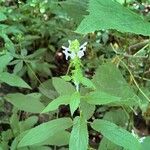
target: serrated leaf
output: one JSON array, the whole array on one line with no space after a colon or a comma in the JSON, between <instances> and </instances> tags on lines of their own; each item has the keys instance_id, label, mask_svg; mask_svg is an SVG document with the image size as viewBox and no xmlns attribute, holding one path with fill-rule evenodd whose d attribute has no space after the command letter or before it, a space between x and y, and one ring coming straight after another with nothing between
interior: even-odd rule
<instances>
[{"instance_id":1,"label":"serrated leaf","mask_svg":"<svg viewBox=\"0 0 150 150\"><path fill-rule=\"evenodd\" d=\"M69 145L69 150L87 150L88 148L88 135L87 124L86 120L83 119L85 118L77 117L76 117L74 121L73 129L72 129Z\"/></svg>"},{"instance_id":2,"label":"serrated leaf","mask_svg":"<svg viewBox=\"0 0 150 150\"><path fill-rule=\"evenodd\" d=\"M61 119L57 119L47 122L35 127L28 132L22 139L18 145L18 147L21 147L34 145L42 142L53 136L58 133L58 132L66 129L72 126L72 120L69 118L59 118Z\"/></svg>"},{"instance_id":3,"label":"serrated leaf","mask_svg":"<svg viewBox=\"0 0 150 150\"><path fill-rule=\"evenodd\" d=\"M1 73L0 74L0 81L3 82L4 82L10 85L11 86L19 87L31 89L31 87L22 79L18 76L13 74L11 74L7 72L3 72Z\"/></svg>"},{"instance_id":4,"label":"serrated leaf","mask_svg":"<svg viewBox=\"0 0 150 150\"><path fill-rule=\"evenodd\" d=\"M70 105L71 115L73 115L75 111L79 106L80 102L80 93L78 92L76 92L72 94L71 97L69 105Z\"/></svg>"},{"instance_id":5,"label":"serrated leaf","mask_svg":"<svg viewBox=\"0 0 150 150\"><path fill-rule=\"evenodd\" d=\"M81 105L80 105L82 112L83 117L87 120L91 118L95 111L95 105L92 105L86 102L87 101L82 101L81 99Z\"/></svg>"},{"instance_id":6,"label":"serrated leaf","mask_svg":"<svg viewBox=\"0 0 150 150\"><path fill-rule=\"evenodd\" d=\"M60 78L54 77L52 80L53 85L57 92L61 95L69 95L70 93L70 95L74 93L75 91L75 89L71 83L67 82L64 80Z\"/></svg>"},{"instance_id":7,"label":"serrated leaf","mask_svg":"<svg viewBox=\"0 0 150 150\"><path fill-rule=\"evenodd\" d=\"M20 93L16 93L14 94L9 94L4 97L5 99L19 109L22 110L27 111L25 112L39 113L44 109L44 105L39 101L39 98L31 97L33 96L24 95Z\"/></svg>"},{"instance_id":8,"label":"serrated leaf","mask_svg":"<svg viewBox=\"0 0 150 150\"><path fill-rule=\"evenodd\" d=\"M148 36L150 35L150 23L145 20L141 17L135 13L126 8L117 2L110 0L90 0L89 3L89 9L88 9L90 14L83 19L77 30L77 32L83 33L87 33L97 31L95 30L110 29L115 29L122 32L129 32L137 34L140 34Z\"/></svg>"},{"instance_id":9,"label":"serrated leaf","mask_svg":"<svg viewBox=\"0 0 150 150\"><path fill-rule=\"evenodd\" d=\"M41 112L43 113L50 112L48 111L53 111L57 109L59 109L57 108L61 105L65 105L69 104L70 100L71 100L71 96L69 95L63 95L65 96L61 96L55 99L51 102L47 105L49 106L45 106L47 107Z\"/></svg>"},{"instance_id":10,"label":"serrated leaf","mask_svg":"<svg viewBox=\"0 0 150 150\"><path fill-rule=\"evenodd\" d=\"M120 101L122 99L119 97L117 97L101 91L93 91L95 92L91 92L87 94L86 95L84 98L87 103L97 105L103 105L111 103L116 103Z\"/></svg>"},{"instance_id":11,"label":"serrated leaf","mask_svg":"<svg viewBox=\"0 0 150 150\"><path fill-rule=\"evenodd\" d=\"M122 99L118 102L118 106L119 105L123 104L129 106L137 105L139 101L139 100L138 96L134 93L133 89L130 88L128 84L123 77L120 71L114 64L110 63L106 63L102 65L96 70L95 75L94 75L92 80L98 91L102 91L113 96L119 97Z\"/></svg>"},{"instance_id":12,"label":"serrated leaf","mask_svg":"<svg viewBox=\"0 0 150 150\"><path fill-rule=\"evenodd\" d=\"M91 126L92 126L92 128L99 132L101 132L102 135L114 143L125 148L125 149L132 150L140 150L141 148L141 146L138 140L129 132L122 128L121 128L113 123L109 122L109 121L97 119L97 120L94 121Z\"/></svg>"}]
</instances>

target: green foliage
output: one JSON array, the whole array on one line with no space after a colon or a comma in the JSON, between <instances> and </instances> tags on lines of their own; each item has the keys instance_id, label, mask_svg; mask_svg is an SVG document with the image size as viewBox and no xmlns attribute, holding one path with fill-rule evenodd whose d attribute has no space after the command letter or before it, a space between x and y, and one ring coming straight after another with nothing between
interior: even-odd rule
<instances>
[{"instance_id":1,"label":"green foliage","mask_svg":"<svg viewBox=\"0 0 150 150\"><path fill-rule=\"evenodd\" d=\"M122 128L121 128L118 126L108 121L104 120L95 120L92 124L92 128L93 128L99 132L101 132L104 136L105 137L114 143L125 148L125 149L134 150L136 149L139 150L141 149L141 146L139 142L133 135Z\"/></svg>"},{"instance_id":2,"label":"green foliage","mask_svg":"<svg viewBox=\"0 0 150 150\"><path fill-rule=\"evenodd\" d=\"M98 90L105 92L113 96L120 97L121 99L120 103L118 102L119 106L122 102L122 104L131 106L134 105L138 104L140 100L139 99L136 95L133 90L128 84L123 77L121 73L117 67L111 63L107 63L105 64L100 66L97 70L93 78L93 82Z\"/></svg>"},{"instance_id":3,"label":"green foliage","mask_svg":"<svg viewBox=\"0 0 150 150\"><path fill-rule=\"evenodd\" d=\"M119 126L124 127L126 127L128 119L130 119L127 117L129 117L127 113L123 110L122 109L118 109L116 110L112 110L108 112L104 115L104 119L114 123Z\"/></svg>"},{"instance_id":4,"label":"green foliage","mask_svg":"<svg viewBox=\"0 0 150 150\"><path fill-rule=\"evenodd\" d=\"M80 93L78 92L76 92L72 94L70 100L70 104L69 102L70 106L71 115L73 115L76 109L79 107L80 103Z\"/></svg>"},{"instance_id":5,"label":"green foliage","mask_svg":"<svg viewBox=\"0 0 150 150\"><path fill-rule=\"evenodd\" d=\"M52 82L54 87L59 94L60 95L66 95L70 94L70 95L75 92L75 88L70 84L72 83L67 82L60 78L56 78L56 77L52 79Z\"/></svg>"},{"instance_id":6,"label":"green foliage","mask_svg":"<svg viewBox=\"0 0 150 150\"><path fill-rule=\"evenodd\" d=\"M80 117L76 117L74 120L74 124L71 134L69 145L69 149L72 150L80 149L81 150L86 150L88 147L88 133L86 120L83 119L85 118Z\"/></svg>"},{"instance_id":7,"label":"green foliage","mask_svg":"<svg viewBox=\"0 0 150 150\"><path fill-rule=\"evenodd\" d=\"M43 145L52 145L61 146L68 145L69 144L70 134L68 131L59 131L61 132L57 132L54 136L48 138L46 141L41 144Z\"/></svg>"},{"instance_id":8,"label":"green foliage","mask_svg":"<svg viewBox=\"0 0 150 150\"><path fill-rule=\"evenodd\" d=\"M59 119L53 120L42 124L30 130L29 131L22 139L19 144L18 147L22 147L27 146L39 144L40 146L40 143L44 142L46 140L59 132L64 130L70 127L71 125L72 127L72 123L71 119L67 118L63 118Z\"/></svg>"},{"instance_id":9,"label":"green foliage","mask_svg":"<svg viewBox=\"0 0 150 150\"><path fill-rule=\"evenodd\" d=\"M85 101L81 101L80 107L81 107L83 119L84 117L86 120L90 119L93 115L95 111L95 105L92 105L88 103Z\"/></svg>"},{"instance_id":10,"label":"green foliage","mask_svg":"<svg viewBox=\"0 0 150 150\"><path fill-rule=\"evenodd\" d=\"M65 96L61 96L55 99L51 102L47 105L49 106L45 106L47 107L41 112L43 113L50 112L48 111L53 111L57 109L59 109L57 108L61 105L65 105L69 104L71 97L70 95L63 95Z\"/></svg>"},{"instance_id":11,"label":"green foliage","mask_svg":"<svg viewBox=\"0 0 150 150\"><path fill-rule=\"evenodd\" d=\"M0 21L3 21L7 19L6 15L2 12L0 12Z\"/></svg>"},{"instance_id":12,"label":"green foliage","mask_svg":"<svg viewBox=\"0 0 150 150\"><path fill-rule=\"evenodd\" d=\"M6 67L13 58L10 53L6 53L6 54L0 56L0 65L1 63L0 68L0 73L3 72Z\"/></svg>"},{"instance_id":13,"label":"green foliage","mask_svg":"<svg viewBox=\"0 0 150 150\"><path fill-rule=\"evenodd\" d=\"M150 142L150 137L148 135L144 140L142 144L142 150L144 150L148 149L150 145L149 140Z\"/></svg>"},{"instance_id":14,"label":"green foliage","mask_svg":"<svg viewBox=\"0 0 150 150\"><path fill-rule=\"evenodd\" d=\"M0 81L3 82L4 82L12 86L20 87L24 88L28 88L31 89L31 87L23 80L18 76L14 74L11 74L7 72L4 72L0 73Z\"/></svg>"},{"instance_id":15,"label":"green foliage","mask_svg":"<svg viewBox=\"0 0 150 150\"><path fill-rule=\"evenodd\" d=\"M91 92L86 95L85 98L85 99L87 102L88 103L96 105L103 105L111 103L115 103L116 101L116 103L120 101L120 98L118 97L113 96L104 92L98 91L94 91L96 92Z\"/></svg>"},{"instance_id":16,"label":"green foliage","mask_svg":"<svg viewBox=\"0 0 150 150\"><path fill-rule=\"evenodd\" d=\"M38 88L41 93L46 97L50 99L54 99L58 94L57 93L52 85L52 80L50 79L40 84L40 86Z\"/></svg>"},{"instance_id":17,"label":"green foliage","mask_svg":"<svg viewBox=\"0 0 150 150\"><path fill-rule=\"evenodd\" d=\"M88 88L91 88L95 89L95 85L93 83L90 79L83 77L81 81L82 84Z\"/></svg>"},{"instance_id":18,"label":"green foliage","mask_svg":"<svg viewBox=\"0 0 150 150\"><path fill-rule=\"evenodd\" d=\"M149 51L150 19L148 11L149 8L148 1L144 0L139 1L133 0L46 0L29 0L25 1L1 0L0 3L0 102L0 150L50 150L54 149L67 150L89 150L93 149L108 150L147 150L149 147L149 136L145 137L139 136L148 134L140 130L135 118L139 117L139 112L145 120L143 124L149 126L149 102L150 88L149 79L150 49ZM69 39L69 47L64 48L62 45L66 45ZM70 57L66 60L65 53ZM83 37L82 33L89 33Z\"/></svg>"},{"instance_id":19,"label":"green foliage","mask_svg":"<svg viewBox=\"0 0 150 150\"><path fill-rule=\"evenodd\" d=\"M97 30L115 29L122 32L129 32L137 34L141 34L146 36L150 35L150 23L145 20L141 17L135 13L134 13L126 8L123 7L123 6L116 2L111 0L90 0L89 3L89 7L88 12L89 10L89 15L85 17L85 18L81 23L76 32L85 33L93 32Z\"/></svg>"},{"instance_id":20,"label":"green foliage","mask_svg":"<svg viewBox=\"0 0 150 150\"><path fill-rule=\"evenodd\" d=\"M122 150L122 147L119 146L113 143L106 138L103 137L103 138L100 145L98 150Z\"/></svg>"},{"instance_id":21,"label":"green foliage","mask_svg":"<svg viewBox=\"0 0 150 150\"><path fill-rule=\"evenodd\" d=\"M20 93L16 93L14 94L9 94L5 96L5 98L8 102L12 103L15 107L21 110L23 110L27 112L38 113L39 113L44 109L44 105L40 102L40 98L38 97L31 96L29 95L25 95Z\"/></svg>"},{"instance_id":22,"label":"green foliage","mask_svg":"<svg viewBox=\"0 0 150 150\"><path fill-rule=\"evenodd\" d=\"M87 5L88 0L81 0L83 1L77 0L67 0L69 1L65 1L59 2L59 3L66 12L68 15L69 16L75 20L75 21L79 22L84 18L82 17L88 13L86 11ZM76 9L77 8L79 9Z\"/></svg>"}]
</instances>

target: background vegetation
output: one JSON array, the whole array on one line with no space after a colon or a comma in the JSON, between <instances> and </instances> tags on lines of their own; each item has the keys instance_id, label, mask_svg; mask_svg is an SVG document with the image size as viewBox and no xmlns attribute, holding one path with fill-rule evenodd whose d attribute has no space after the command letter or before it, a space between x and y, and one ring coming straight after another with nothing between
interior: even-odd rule
<instances>
[{"instance_id":1,"label":"background vegetation","mask_svg":"<svg viewBox=\"0 0 150 150\"><path fill-rule=\"evenodd\" d=\"M48 0L0 0L0 150L35 150L65 149L78 150L94 149L105 150L136 150L148 150L150 146L150 139L149 135L150 131L150 108L149 104L150 100L150 43L149 39L150 33L150 0ZM82 60L83 66L83 74L88 78L92 80L98 91L87 96L87 101L80 106L83 110L84 116L89 124L87 125L78 118L79 114L78 108L73 115L71 115L69 106L64 102L57 104L50 108L48 113L41 113L47 105L59 96L74 92L73 85L69 82L65 82L60 76L66 75L68 69L69 63L62 52L62 45L67 45L68 40L78 39L81 44L88 41L86 53ZM81 95L92 91L84 86L81 88ZM103 95L106 101L98 102L102 95L101 91L109 95ZM146 137L142 143L136 141L143 137ZM120 101L116 101L116 97L120 97ZM72 120L74 120L74 125L72 131ZM96 120L101 118L101 123ZM135 135L129 134L134 131ZM76 137L75 141L71 136Z\"/></svg>"}]
</instances>

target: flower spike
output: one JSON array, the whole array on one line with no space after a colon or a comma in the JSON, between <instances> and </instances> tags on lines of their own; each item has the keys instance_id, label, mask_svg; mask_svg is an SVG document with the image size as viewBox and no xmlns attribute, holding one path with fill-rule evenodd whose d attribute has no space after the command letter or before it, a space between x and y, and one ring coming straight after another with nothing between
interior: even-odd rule
<instances>
[{"instance_id":1,"label":"flower spike","mask_svg":"<svg viewBox=\"0 0 150 150\"><path fill-rule=\"evenodd\" d=\"M62 48L65 50L63 52L65 55L67 61L69 57L72 59L76 58L74 57L82 58L84 55L84 53L86 49L87 42L86 42L80 46L80 42L79 44L78 40L71 41L69 40L68 39L69 47L62 46Z\"/></svg>"}]
</instances>

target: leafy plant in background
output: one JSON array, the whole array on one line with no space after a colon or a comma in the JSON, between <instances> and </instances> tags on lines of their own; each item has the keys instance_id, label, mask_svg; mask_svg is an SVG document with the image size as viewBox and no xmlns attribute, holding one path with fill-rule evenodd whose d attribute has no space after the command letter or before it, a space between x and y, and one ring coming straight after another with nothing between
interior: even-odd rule
<instances>
[{"instance_id":1,"label":"leafy plant in background","mask_svg":"<svg viewBox=\"0 0 150 150\"><path fill-rule=\"evenodd\" d=\"M125 53L119 53L112 44L111 46L114 56L113 60L106 59L107 63L100 65L99 58L94 58L94 65L98 66L92 79L87 78L84 72L84 67L90 65L86 63L82 64L81 59L85 54L86 44L87 46L87 52L90 48L94 51L91 45L86 43L80 46L80 42L76 40L69 41L69 47L62 47L66 58L69 63L68 71L65 76L55 77L42 83L38 77L48 77L52 76L50 69L53 69L54 54L61 45L68 39L73 39L77 38L81 39L81 35L73 34L73 29L79 24L82 19L81 15L87 15L78 27L76 32L81 33L88 33L103 29L103 34L102 36L104 43L107 43L108 35L104 30L111 29L119 31L145 35L149 35L150 29L150 23L145 20L141 17L118 3L119 2L126 6L127 1L113 0L89 0L89 14L86 12L87 0L82 1L69 0L63 1L51 0L53 1L28 0L27 2L13 3L11 7L5 7L11 5L6 1L2 1L0 20L1 22L0 27L2 31L0 35L2 42L0 61L0 82L9 84L11 86L19 87L24 93L17 92L5 94L2 98L13 105L12 113L6 118L5 123L9 126L7 130L1 133L0 142L0 149L23 150L29 149L33 150L35 149L50 150L53 145L55 150L58 147L69 145L69 150L74 150L78 149L83 150L91 149L90 130L100 136L100 132L103 136L99 146L99 150L119 150L123 149L128 150L144 150L149 148L149 137L140 137L132 131L134 127L133 118L133 112L136 113L136 110L139 106L144 112L148 107L149 99L145 89L141 89L134 78L131 71L123 60ZM59 109L61 105L69 105L71 117L67 117L59 118ZM127 71L135 86L127 83L122 74L118 68L120 68ZM149 44L138 52L135 56L140 56L148 58L149 52ZM39 125L38 119L45 113L48 113L46 121ZM94 119L94 113L100 109L100 113L98 119ZM24 81L30 78L31 87ZM36 88L37 82L41 82L39 88ZM90 36L95 36L95 33L87 35ZM101 116L101 113L106 110L105 114ZM30 92L32 86L34 91ZM28 89L23 91L22 87ZM97 51L100 51L98 45ZM36 115L40 113L39 117ZM116 31L114 34L118 34Z\"/></svg>"},{"instance_id":2,"label":"leafy plant in background","mask_svg":"<svg viewBox=\"0 0 150 150\"><path fill-rule=\"evenodd\" d=\"M137 101L138 97L134 93L129 87L116 67L110 63L100 67L97 71L92 81L84 77L82 73L81 66L82 66L80 58L84 55L85 47L86 43L81 46L77 40L69 41L69 48L63 47L66 50L62 51L66 54L66 59L71 58L70 63L71 72L71 76L69 75L63 76L61 80L61 78L53 78L53 84L56 90L60 96L52 101L42 112L44 113L56 110L59 106L63 104L67 105L69 104L72 117L74 113L79 107L79 115L73 119L73 126L70 137L69 144L69 149L79 149L83 150L88 149L88 123L95 130L102 133L105 137L114 143L127 149L131 149L132 150L136 148L140 150L141 148L140 142L130 133L111 122L101 119L94 120L94 122L90 122L86 121L93 115L95 109L95 105L108 105L123 106L121 107L134 105ZM59 125L57 126L53 124L55 126L55 130L50 130L50 126L48 126L49 122L48 122L38 126L30 130L21 140L18 145L18 147L30 146L35 145L39 145L45 140L52 136L56 131L61 129ZM110 79L112 86L108 86L105 82L109 82ZM67 81L71 81L74 83L75 87L70 83ZM108 74L105 75L106 70ZM111 72L111 77L109 80L110 74ZM64 123L60 126L63 127ZM82 88L83 92L80 91ZM61 119L65 121L65 119ZM56 121L54 120L50 122Z\"/></svg>"},{"instance_id":3,"label":"leafy plant in background","mask_svg":"<svg viewBox=\"0 0 150 150\"><path fill-rule=\"evenodd\" d=\"M74 0L61 2L55 0L53 1L29 0L26 2L1 1L1 15L0 22L1 20L0 28L2 32L0 33L1 41L1 55L3 55L0 60L1 60L2 67L4 70L7 66L11 65L11 69L13 66L13 73L17 76L22 77L27 73L31 81L32 87L35 88L38 82L35 76L39 76L44 78L48 78L48 76L51 76L51 71L50 69L54 68L54 57L57 47L54 47L53 43L61 42L60 38L62 41L65 36L66 38L66 34L70 32L81 18L76 15L78 14L74 15L76 4ZM81 14L85 14L86 1L82 1L84 2L80 2ZM72 15L76 18L70 22L66 20ZM63 32L64 26L68 26L67 30ZM68 10L71 6L72 10ZM69 34L70 38L73 35ZM5 58L5 63L2 62ZM11 62L9 61L14 60ZM70 12L73 11L73 13Z\"/></svg>"}]
</instances>

